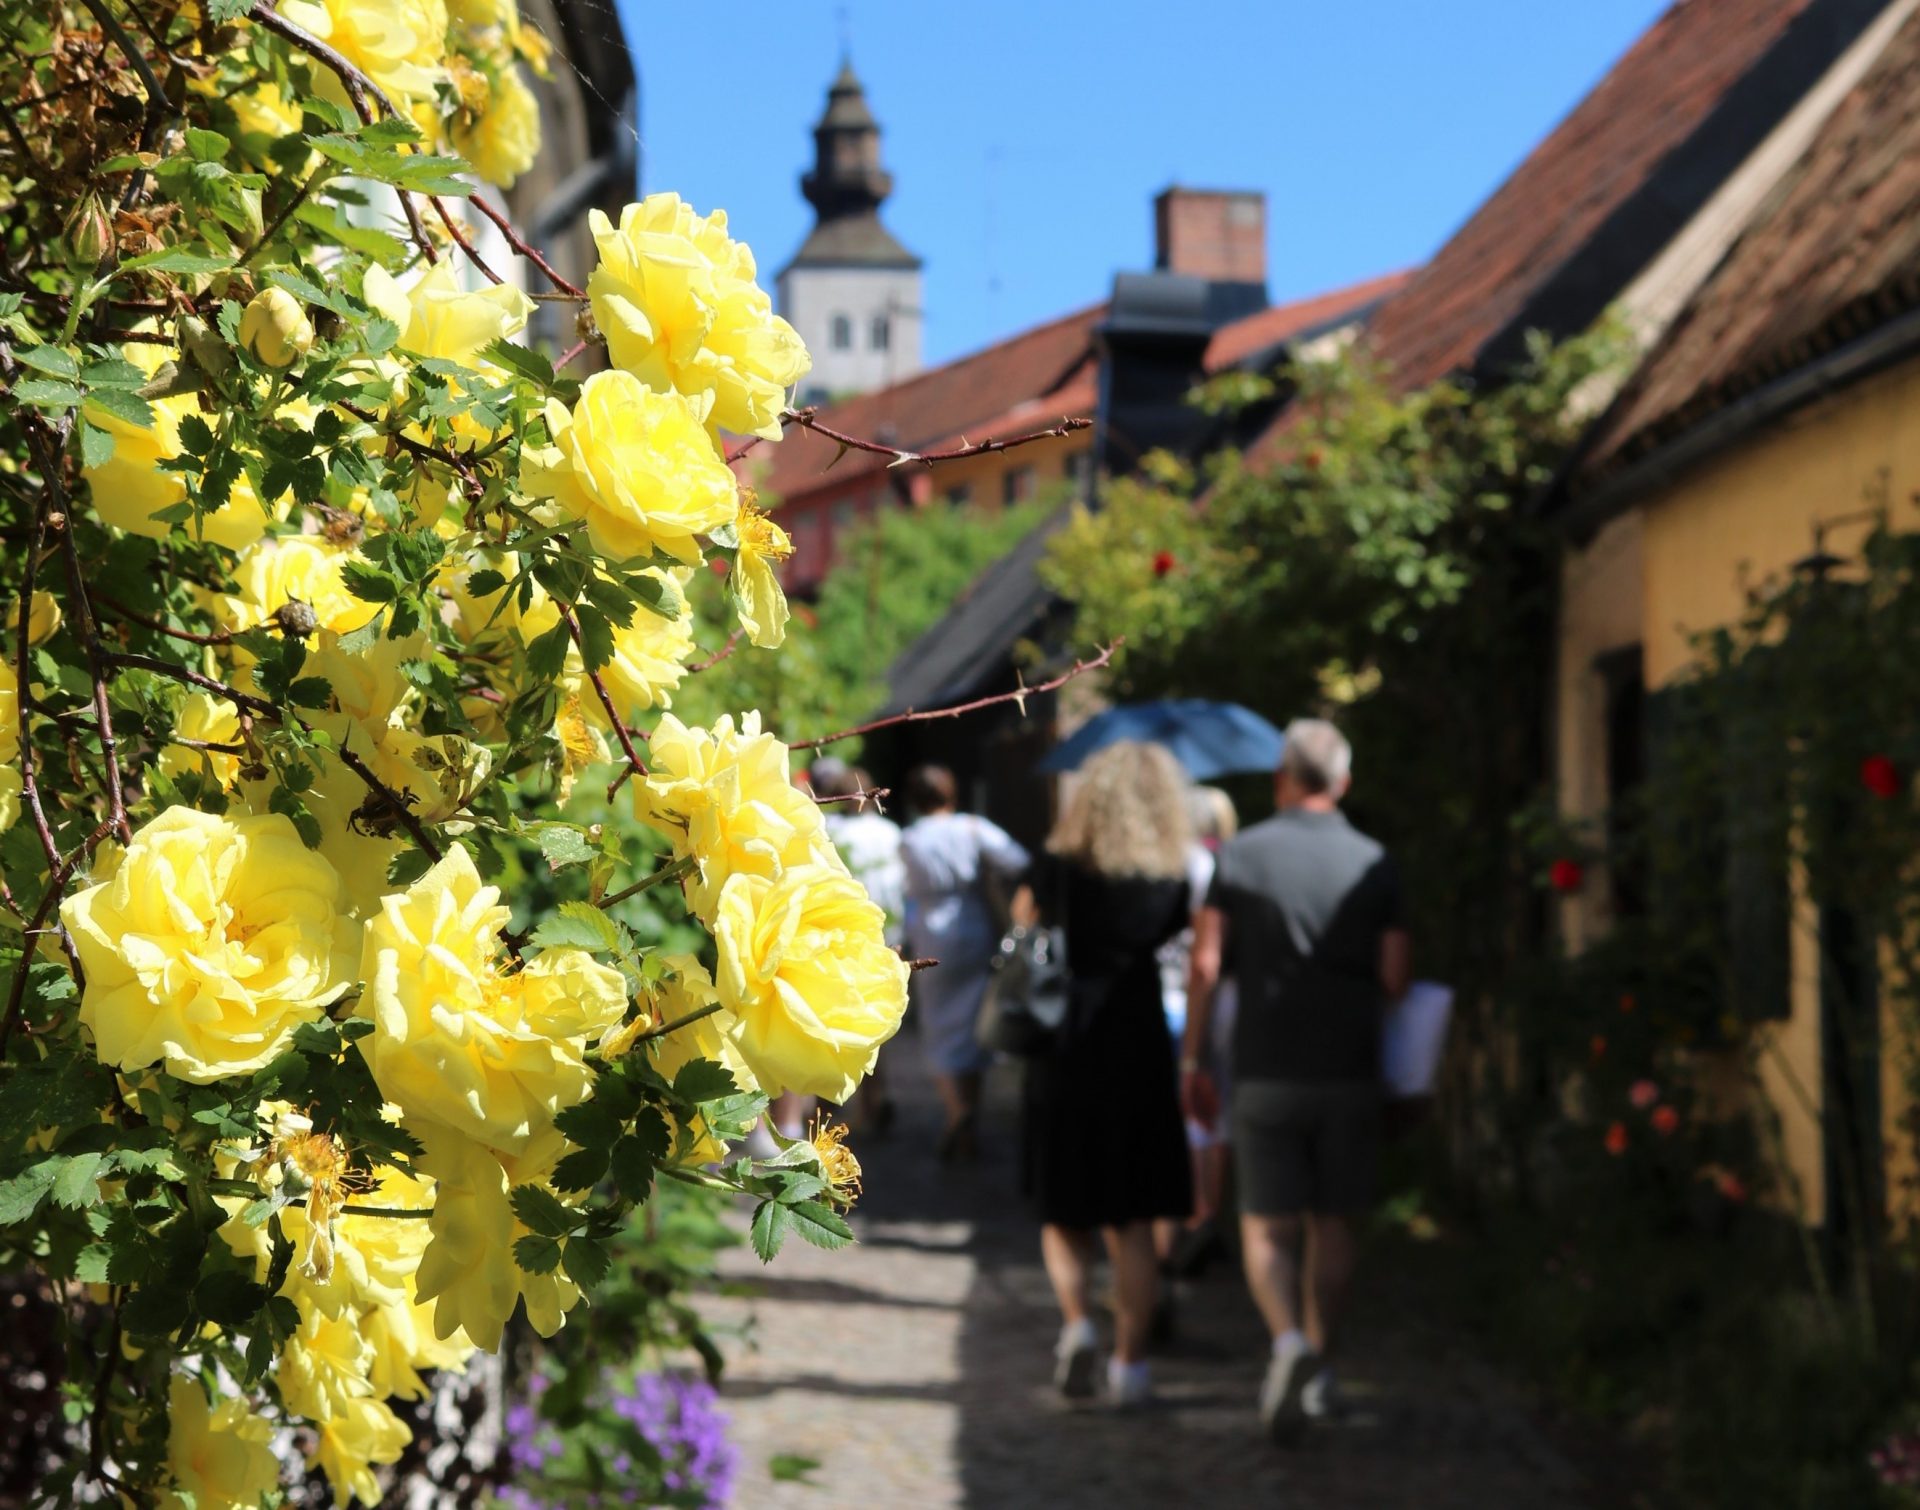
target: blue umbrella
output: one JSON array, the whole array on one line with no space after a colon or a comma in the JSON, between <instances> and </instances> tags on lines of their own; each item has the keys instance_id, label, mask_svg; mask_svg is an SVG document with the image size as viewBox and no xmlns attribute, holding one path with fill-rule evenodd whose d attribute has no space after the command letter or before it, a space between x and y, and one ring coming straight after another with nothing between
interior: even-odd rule
<instances>
[{"instance_id":1,"label":"blue umbrella","mask_svg":"<svg viewBox=\"0 0 1920 1510\"><path fill-rule=\"evenodd\" d=\"M1073 770L1099 750L1123 740L1158 743L1169 750L1197 782L1229 774L1273 771L1284 747L1284 735L1269 721L1239 704L1185 699L1113 707L1095 716L1041 760L1039 770L1055 773Z\"/></svg>"}]
</instances>

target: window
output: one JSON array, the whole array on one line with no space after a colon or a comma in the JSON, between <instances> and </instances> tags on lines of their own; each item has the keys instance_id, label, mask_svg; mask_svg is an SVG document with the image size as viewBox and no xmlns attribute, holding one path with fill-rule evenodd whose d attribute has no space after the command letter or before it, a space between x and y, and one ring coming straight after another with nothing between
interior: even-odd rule
<instances>
[{"instance_id":1,"label":"window","mask_svg":"<svg viewBox=\"0 0 1920 1510\"><path fill-rule=\"evenodd\" d=\"M1031 466L1010 469L1003 477L1003 503L1010 505L1020 502L1032 496L1034 491L1034 472Z\"/></svg>"},{"instance_id":2,"label":"window","mask_svg":"<svg viewBox=\"0 0 1920 1510\"><path fill-rule=\"evenodd\" d=\"M876 351L887 351L890 343L890 322L888 316L883 313L874 316L871 323L870 336L870 347Z\"/></svg>"},{"instance_id":3,"label":"window","mask_svg":"<svg viewBox=\"0 0 1920 1510\"><path fill-rule=\"evenodd\" d=\"M964 507L971 502L972 494L971 484L964 482L960 482L948 488L945 495L946 502L952 507Z\"/></svg>"},{"instance_id":4,"label":"window","mask_svg":"<svg viewBox=\"0 0 1920 1510\"><path fill-rule=\"evenodd\" d=\"M830 343L833 349L840 350L850 349L852 345L852 323L849 317L844 314L837 314L832 317L830 329Z\"/></svg>"}]
</instances>

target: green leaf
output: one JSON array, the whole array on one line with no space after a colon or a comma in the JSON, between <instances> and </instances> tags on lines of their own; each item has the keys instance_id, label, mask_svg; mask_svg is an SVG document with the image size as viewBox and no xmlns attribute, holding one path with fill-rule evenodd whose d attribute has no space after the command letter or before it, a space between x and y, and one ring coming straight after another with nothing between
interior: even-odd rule
<instances>
[{"instance_id":1,"label":"green leaf","mask_svg":"<svg viewBox=\"0 0 1920 1510\"><path fill-rule=\"evenodd\" d=\"M563 1265L569 1277L584 1290L590 1290L604 1279L611 1265L611 1253L606 1243L586 1238L574 1238L566 1244L563 1257Z\"/></svg>"},{"instance_id":2,"label":"green leaf","mask_svg":"<svg viewBox=\"0 0 1920 1510\"><path fill-rule=\"evenodd\" d=\"M645 1199L651 1187L657 1165L657 1156L641 1139L627 1135L615 1143L610 1156L610 1171L616 1187L622 1196L637 1203Z\"/></svg>"},{"instance_id":3,"label":"green leaf","mask_svg":"<svg viewBox=\"0 0 1920 1510\"><path fill-rule=\"evenodd\" d=\"M480 351L480 357L487 359L546 390L551 389L555 381L555 372L551 363L543 354L503 339L496 339Z\"/></svg>"},{"instance_id":4,"label":"green leaf","mask_svg":"<svg viewBox=\"0 0 1920 1510\"><path fill-rule=\"evenodd\" d=\"M571 865L588 863L595 858L597 851L582 830L577 826L561 822L553 821L524 824L520 832L534 840L552 870L557 871Z\"/></svg>"},{"instance_id":5,"label":"green leaf","mask_svg":"<svg viewBox=\"0 0 1920 1510\"><path fill-rule=\"evenodd\" d=\"M83 397L81 389L71 382L52 378L29 378L18 381L12 389L13 397L19 402L40 407L68 407L79 404Z\"/></svg>"},{"instance_id":6,"label":"green leaf","mask_svg":"<svg viewBox=\"0 0 1920 1510\"><path fill-rule=\"evenodd\" d=\"M543 948L575 947L592 951L620 953L626 950L628 943L624 930L602 910L582 901L560 902L555 914L542 922L532 935L532 942Z\"/></svg>"},{"instance_id":7,"label":"green leaf","mask_svg":"<svg viewBox=\"0 0 1920 1510\"><path fill-rule=\"evenodd\" d=\"M79 425L80 447L83 466L93 469L102 466L112 457L115 447L114 437L110 433L83 420Z\"/></svg>"},{"instance_id":8,"label":"green leaf","mask_svg":"<svg viewBox=\"0 0 1920 1510\"><path fill-rule=\"evenodd\" d=\"M527 647L528 674L537 681L550 681L558 678L564 666L570 637L567 625L562 622L535 638Z\"/></svg>"},{"instance_id":9,"label":"green leaf","mask_svg":"<svg viewBox=\"0 0 1920 1510\"><path fill-rule=\"evenodd\" d=\"M845 1247L854 1241L853 1232L843 1216L822 1202L807 1200L779 1208L788 1211L794 1229L804 1240L817 1247L831 1250Z\"/></svg>"},{"instance_id":10,"label":"green leaf","mask_svg":"<svg viewBox=\"0 0 1920 1510\"><path fill-rule=\"evenodd\" d=\"M34 1165L9 1180L0 1183L0 1227L12 1226L31 1219L61 1173L65 1161L54 1157Z\"/></svg>"},{"instance_id":11,"label":"green leaf","mask_svg":"<svg viewBox=\"0 0 1920 1510\"><path fill-rule=\"evenodd\" d=\"M50 346L33 346L20 349L14 353L15 359L22 365L60 378L73 379L79 377L79 365L75 358L65 350Z\"/></svg>"},{"instance_id":12,"label":"green leaf","mask_svg":"<svg viewBox=\"0 0 1920 1510\"><path fill-rule=\"evenodd\" d=\"M191 156L201 162L217 162L227 154L231 145L227 137L216 131L200 128L188 127L184 134L186 147Z\"/></svg>"},{"instance_id":13,"label":"green leaf","mask_svg":"<svg viewBox=\"0 0 1920 1510\"><path fill-rule=\"evenodd\" d=\"M782 1246L789 1218L789 1209L772 1201L764 1201L756 1208L750 1228L750 1240L754 1251L764 1264L770 1262Z\"/></svg>"},{"instance_id":14,"label":"green leaf","mask_svg":"<svg viewBox=\"0 0 1920 1510\"><path fill-rule=\"evenodd\" d=\"M674 1094L685 1101L697 1103L715 1100L735 1094L739 1089L730 1071L723 1065L709 1059L693 1059L683 1065L673 1081Z\"/></svg>"},{"instance_id":15,"label":"green leaf","mask_svg":"<svg viewBox=\"0 0 1920 1510\"><path fill-rule=\"evenodd\" d=\"M510 1200L516 1217L532 1232L549 1236L564 1236L577 1226L577 1215L557 1199L551 1191L536 1185L514 1186Z\"/></svg>"},{"instance_id":16,"label":"green leaf","mask_svg":"<svg viewBox=\"0 0 1920 1510\"><path fill-rule=\"evenodd\" d=\"M82 373L82 380L90 391L105 388L136 390L145 386L150 380L149 375L136 365L121 358L112 357L89 362Z\"/></svg>"},{"instance_id":17,"label":"green leaf","mask_svg":"<svg viewBox=\"0 0 1920 1510\"><path fill-rule=\"evenodd\" d=\"M57 1175L51 1190L52 1198L56 1204L69 1209L79 1209L96 1203L100 1197L97 1179L109 1165L109 1155L88 1151L71 1156Z\"/></svg>"},{"instance_id":18,"label":"green leaf","mask_svg":"<svg viewBox=\"0 0 1920 1510\"><path fill-rule=\"evenodd\" d=\"M767 1466L769 1477L776 1482L808 1482L807 1476L822 1466L819 1460L797 1453L776 1453L769 1458Z\"/></svg>"},{"instance_id":19,"label":"green leaf","mask_svg":"<svg viewBox=\"0 0 1920 1510\"><path fill-rule=\"evenodd\" d=\"M579 1148L560 1160L553 1170L551 1181L555 1188L570 1191L591 1189L608 1172L609 1154L607 1148Z\"/></svg>"},{"instance_id":20,"label":"green leaf","mask_svg":"<svg viewBox=\"0 0 1920 1510\"><path fill-rule=\"evenodd\" d=\"M121 262L119 272L142 271L189 274L213 273L233 266L233 258L210 256L184 248L174 247L146 254Z\"/></svg>"},{"instance_id":21,"label":"green leaf","mask_svg":"<svg viewBox=\"0 0 1920 1510\"><path fill-rule=\"evenodd\" d=\"M109 388L90 391L87 400L89 405L141 428L150 428L153 423L153 412L148 402L137 394L123 389Z\"/></svg>"},{"instance_id":22,"label":"green leaf","mask_svg":"<svg viewBox=\"0 0 1920 1510\"><path fill-rule=\"evenodd\" d=\"M267 1289L244 1272L233 1269L219 1269L203 1276L194 1289L194 1303L204 1317L218 1325L232 1329L245 1327L270 1298Z\"/></svg>"},{"instance_id":23,"label":"green leaf","mask_svg":"<svg viewBox=\"0 0 1920 1510\"><path fill-rule=\"evenodd\" d=\"M554 1238L538 1235L525 1235L514 1241L513 1255L518 1266L528 1272L538 1274L551 1273L559 1264L563 1255L560 1244Z\"/></svg>"}]
</instances>

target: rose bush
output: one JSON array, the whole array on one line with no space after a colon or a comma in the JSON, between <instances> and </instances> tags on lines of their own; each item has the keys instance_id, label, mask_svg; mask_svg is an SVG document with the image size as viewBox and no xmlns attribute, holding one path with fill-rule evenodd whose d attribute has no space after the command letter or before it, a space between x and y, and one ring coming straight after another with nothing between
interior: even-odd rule
<instances>
[{"instance_id":1,"label":"rose bush","mask_svg":"<svg viewBox=\"0 0 1920 1510\"><path fill-rule=\"evenodd\" d=\"M725 436L776 438L807 357L724 220L661 194L593 226L600 262L583 288L525 261L502 274L452 234L479 179L504 185L536 157L539 121L524 71L545 68L546 46L508 0L213 0L132 10L121 0L61 0L21 17L0 85L27 108L0 147L0 177L15 187L0 313L0 571L13 601L0 655L0 1263L31 1269L74 1341L66 1454L38 1465L49 1501L254 1506L308 1467L343 1501L376 1502L422 1423L407 1407L519 1325L551 1335L594 1296L629 1218L667 1181L746 1195L763 1255L788 1232L840 1245L859 1165L834 1128L760 1163L728 1154L780 1088L847 1097L902 1019L907 972L792 779L789 750L749 708L692 728L665 711L696 669L691 573L726 566L726 614L754 646L783 638L785 535L734 479ZM527 344L532 289L598 321L584 381ZM647 889L683 889L689 922L661 949L635 935ZM597 783L647 830L590 816Z\"/></svg>"}]
</instances>

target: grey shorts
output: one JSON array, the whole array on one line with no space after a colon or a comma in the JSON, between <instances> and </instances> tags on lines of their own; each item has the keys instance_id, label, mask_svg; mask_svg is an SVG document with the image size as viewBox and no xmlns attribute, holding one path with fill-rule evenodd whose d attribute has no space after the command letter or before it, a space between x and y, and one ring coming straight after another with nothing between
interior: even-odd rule
<instances>
[{"instance_id":1,"label":"grey shorts","mask_svg":"<svg viewBox=\"0 0 1920 1510\"><path fill-rule=\"evenodd\" d=\"M1232 1111L1235 1164L1241 1210L1256 1215L1360 1212L1375 1202L1382 1115L1382 1094L1375 1083L1308 1084L1245 1079L1236 1086Z\"/></svg>"}]
</instances>

